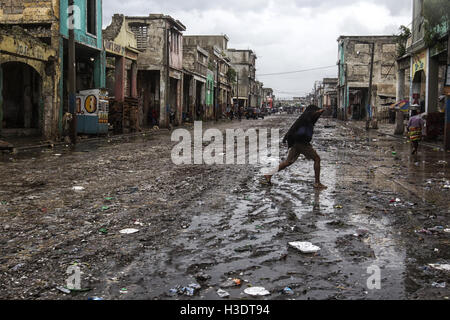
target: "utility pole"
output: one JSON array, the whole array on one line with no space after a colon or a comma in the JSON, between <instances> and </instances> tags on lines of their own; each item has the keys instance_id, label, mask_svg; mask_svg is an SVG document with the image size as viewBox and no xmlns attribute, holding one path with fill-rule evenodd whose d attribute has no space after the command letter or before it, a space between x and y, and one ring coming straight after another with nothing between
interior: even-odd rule
<instances>
[{"instance_id":1,"label":"utility pole","mask_svg":"<svg viewBox=\"0 0 450 320\"><path fill-rule=\"evenodd\" d=\"M369 91L368 104L369 102L368 108L368 112L366 120L366 130L369 130L370 124L371 119L372 121L372 101L373 103L372 94L373 74L374 63L375 43L371 43L371 61L370 72L369 87Z\"/></svg>"},{"instance_id":2,"label":"utility pole","mask_svg":"<svg viewBox=\"0 0 450 320\"><path fill-rule=\"evenodd\" d=\"M218 105L220 89L220 80L219 69L220 63L219 65L219 60L216 60L217 68L216 72L217 74L216 86L215 105L215 119L217 123L219 116L219 105Z\"/></svg>"},{"instance_id":3,"label":"utility pole","mask_svg":"<svg viewBox=\"0 0 450 320\"><path fill-rule=\"evenodd\" d=\"M166 49L165 56L166 54L165 60L166 68L166 72L165 76L166 80L166 85L165 96L166 108L165 106L166 111L164 115L164 123L168 126L166 127L170 128L170 120L171 116L170 103L170 53L170 33L168 28L166 26L165 30L166 34Z\"/></svg>"},{"instance_id":4,"label":"utility pole","mask_svg":"<svg viewBox=\"0 0 450 320\"><path fill-rule=\"evenodd\" d=\"M69 111L72 115L72 118L70 130L70 137L72 144L77 144L77 121L76 98L76 57L75 40L74 29L76 24L75 19L80 17L75 16L74 4L74 0L68 0L68 17L67 22L71 21L71 26L68 22L68 29L69 34L68 45L68 85Z\"/></svg>"},{"instance_id":5,"label":"utility pole","mask_svg":"<svg viewBox=\"0 0 450 320\"><path fill-rule=\"evenodd\" d=\"M236 72L237 76L237 100L238 112L240 107L239 100L239 74L240 73Z\"/></svg>"}]
</instances>

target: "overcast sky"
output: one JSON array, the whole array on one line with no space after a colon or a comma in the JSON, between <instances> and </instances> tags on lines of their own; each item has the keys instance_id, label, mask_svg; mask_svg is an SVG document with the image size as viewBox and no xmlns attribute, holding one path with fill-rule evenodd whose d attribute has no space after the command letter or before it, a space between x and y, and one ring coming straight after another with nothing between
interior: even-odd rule
<instances>
[{"instance_id":1,"label":"overcast sky","mask_svg":"<svg viewBox=\"0 0 450 320\"><path fill-rule=\"evenodd\" d=\"M114 13L120 13L128 15L147 15L151 13L163 13L181 21L187 28L185 35L200 34L226 34L230 39L229 48L244 49L252 49L257 55L257 79L263 82L265 87L272 87L278 97L300 96L310 92L314 85L314 81L337 76L337 66L327 69L280 76L258 76L265 74L294 71L335 65L337 61L337 38L341 35L392 35L398 32L399 25L409 25L412 19L411 0L365 0L359 1L345 0L183 0L103 0L104 27L109 24Z\"/></svg>"}]
</instances>

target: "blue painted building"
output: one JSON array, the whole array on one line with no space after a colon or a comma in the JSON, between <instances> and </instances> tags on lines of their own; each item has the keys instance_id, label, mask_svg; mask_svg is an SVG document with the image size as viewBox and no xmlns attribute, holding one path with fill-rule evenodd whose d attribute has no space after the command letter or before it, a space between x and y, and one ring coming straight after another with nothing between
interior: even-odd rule
<instances>
[{"instance_id":1,"label":"blue painted building","mask_svg":"<svg viewBox=\"0 0 450 320\"><path fill-rule=\"evenodd\" d=\"M62 105L60 118L62 119L64 113L70 112L68 102L69 102L67 77L68 69L68 47L69 27L73 25L76 45L76 92L97 89L106 88L106 55L103 47L102 28L102 0L74 0L74 7L73 9L75 20L69 20L69 11L68 0L60 0L60 56L62 75L60 84L60 88ZM79 133L96 133L96 123L91 124L86 129L85 119L89 119L89 123L97 121L92 118L86 118L78 104L77 110L79 120L78 127Z\"/></svg>"}]
</instances>

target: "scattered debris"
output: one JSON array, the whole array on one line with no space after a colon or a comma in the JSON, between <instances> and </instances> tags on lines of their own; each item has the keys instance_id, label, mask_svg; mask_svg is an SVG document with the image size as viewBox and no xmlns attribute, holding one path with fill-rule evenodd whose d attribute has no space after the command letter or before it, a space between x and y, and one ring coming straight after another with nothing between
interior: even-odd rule
<instances>
[{"instance_id":1,"label":"scattered debris","mask_svg":"<svg viewBox=\"0 0 450 320\"><path fill-rule=\"evenodd\" d=\"M226 298L230 296L230 294L226 291L222 289L219 289L217 292L218 296L221 298Z\"/></svg>"},{"instance_id":2,"label":"scattered debris","mask_svg":"<svg viewBox=\"0 0 450 320\"><path fill-rule=\"evenodd\" d=\"M441 283L435 282L433 282L432 285L432 287L439 288L446 288L446 282Z\"/></svg>"},{"instance_id":3,"label":"scattered debris","mask_svg":"<svg viewBox=\"0 0 450 320\"><path fill-rule=\"evenodd\" d=\"M252 287L244 290L244 294L245 293L251 296L265 296L270 295L270 292L265 289L266 288L260 287Z\"/></svg>"},{"instance_id":4,"label":"scattered debris","mask_svg":"<svg viewBox=\"0 0 450 320\"><path fill-rule=\"evenodd\" d=\"M85 187L79 186L74 186L72 189L72 190L77 191L81 191L85 190Z\"/></svg>"},{"instance_id":5,"label":"scattered debris","mask_svg":"<svg viewBox=\"0 0 450 320\"><path fill-rule=\"evenodd\" d=\"M201 286L198 284L193 283L186 287L178 286L169 290L169 292L173 295L177 294L179 295L194 296L197 291L201 289Z\"/></svg>"},{"instance_id":6,"label":"scattered debris","mask_svg":"<svg viewBox=\"0 0 450 320\"><path fill-rule=\"evenodd\" d=\"M17 271L25 265L26 264L20 263L22 264L18 264L11 269L13 271Z\"/></svg>"},{"instance_id":7,"label":"scattered debris","mask_svg":"<svg viewBox=\"0 0 450 320\"><path fill-rule=\"evenodd\" d=\"M242 280L240 279L231 279L231 278L221 284L220 285L221 288L228 288L237 287L242 285Z\"/></svg>"},{"instance_id":8,"label":"scattered debris","mask_svg":"<svg viewBox=\"0 0 450 320\"><path fill-rule=\"evenodd\" d=\"M289 295L293 295L294 293L294 292L291 288L287 287L286 287L282 290L283 294Z\"/></svg>"},{"instance_id":9,"label":"scattered debris","mask_svg":"<svg viewBox=\"0 0 450 320\"><path fill-rule=\"evenodd\" d=\"M450 271L450 264L429 264L430 267L437 270L444 271Z\"/></svg>"},{"instance_id":10,"label":"scattered debris","mask_svg":"<svg viewBox=\"0 0 450 320\"><path fill-rule=\"evenodd\" d=\"M56 289L66 294L70 294L71 292L72 291L64 287L56 287Z\"/></svg>"},{"instance_id":11,"label":"scattered debris","mask_svg":"<svg viewBox=\"0 0 450 320\"><path fill-rule=\"evenodd\" d=\"M290 242L289 245L294 248L302 252L303 253L316 253L321 250L321 248L312 244L313 243L307 242Z\"/></svg>"},{"instance_id":12,"label":"scattered debris","mask_svg":"<svg viewBox=\"0 0 450 320\"><path fill-rule=\"evenodd\" d=\"M124 229L119 232L122 234L133 234L139 232L139 230L138 229L134 229L130 228L128 229Z\"/></svg>"}]
</instances>

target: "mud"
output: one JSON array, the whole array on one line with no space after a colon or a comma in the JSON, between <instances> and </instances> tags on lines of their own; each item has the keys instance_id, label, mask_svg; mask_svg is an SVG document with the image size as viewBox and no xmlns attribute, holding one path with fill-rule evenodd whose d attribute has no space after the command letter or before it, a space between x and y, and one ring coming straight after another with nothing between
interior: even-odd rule
<instances>
[{"instance_id":1,"label":"mud","mask_svg":"<svg viewBox=\"0 0 450 320\"><path fill-rule=\"evenodd\" d=\"M402 140L379 135L374 131L366 132L323 118L318 124L313 144L322 158L322 181L330 188L321 192L313 190L314 175L313 164L302 159L286 171L273 177L273 186L263 185L259 167L255 165L213 166L174 166L169 158L173 144L166 130L117 142L109 141L82 142L76 149L60 148L19 155L3 155L0 164L0 247L0 299L86 299L95 295L106 299L221 299L216 292L230 279L242 279L242 284L225 288L231 299L255 299L243 293L250 286L264 287L272 294L261 299L449 299L449 273L429 268L430 263L450 263L448 223L450 214L448 182L450 177L449 155L423 146L418 158L410 157L409 144ZM278 115L257 121L227 122L203 125L224 130L228 128L281 128L285 133L296 116ZM66 269L73 264L80 266L82 291L66 294L55 288L66 285ZM381 290L372 290L367 287L368 268L375 265L381 269ZM294 241L307 241L322 248L318 254L303 254L287 245ZM181 295L170 289L186 287L194 283L202 286L193 296ZM125 228L137 228L139 232L127 235L119 233ZM437 226L445 228L429 234L420 230ZM433 282L447 282L446 288L434 287ZM293 294L285 294L284 287L292 288ZM81 186L85 190L74 192L73 186ZM282 157L288 153L282 146Z\"/></svg>"}]
</instances>

